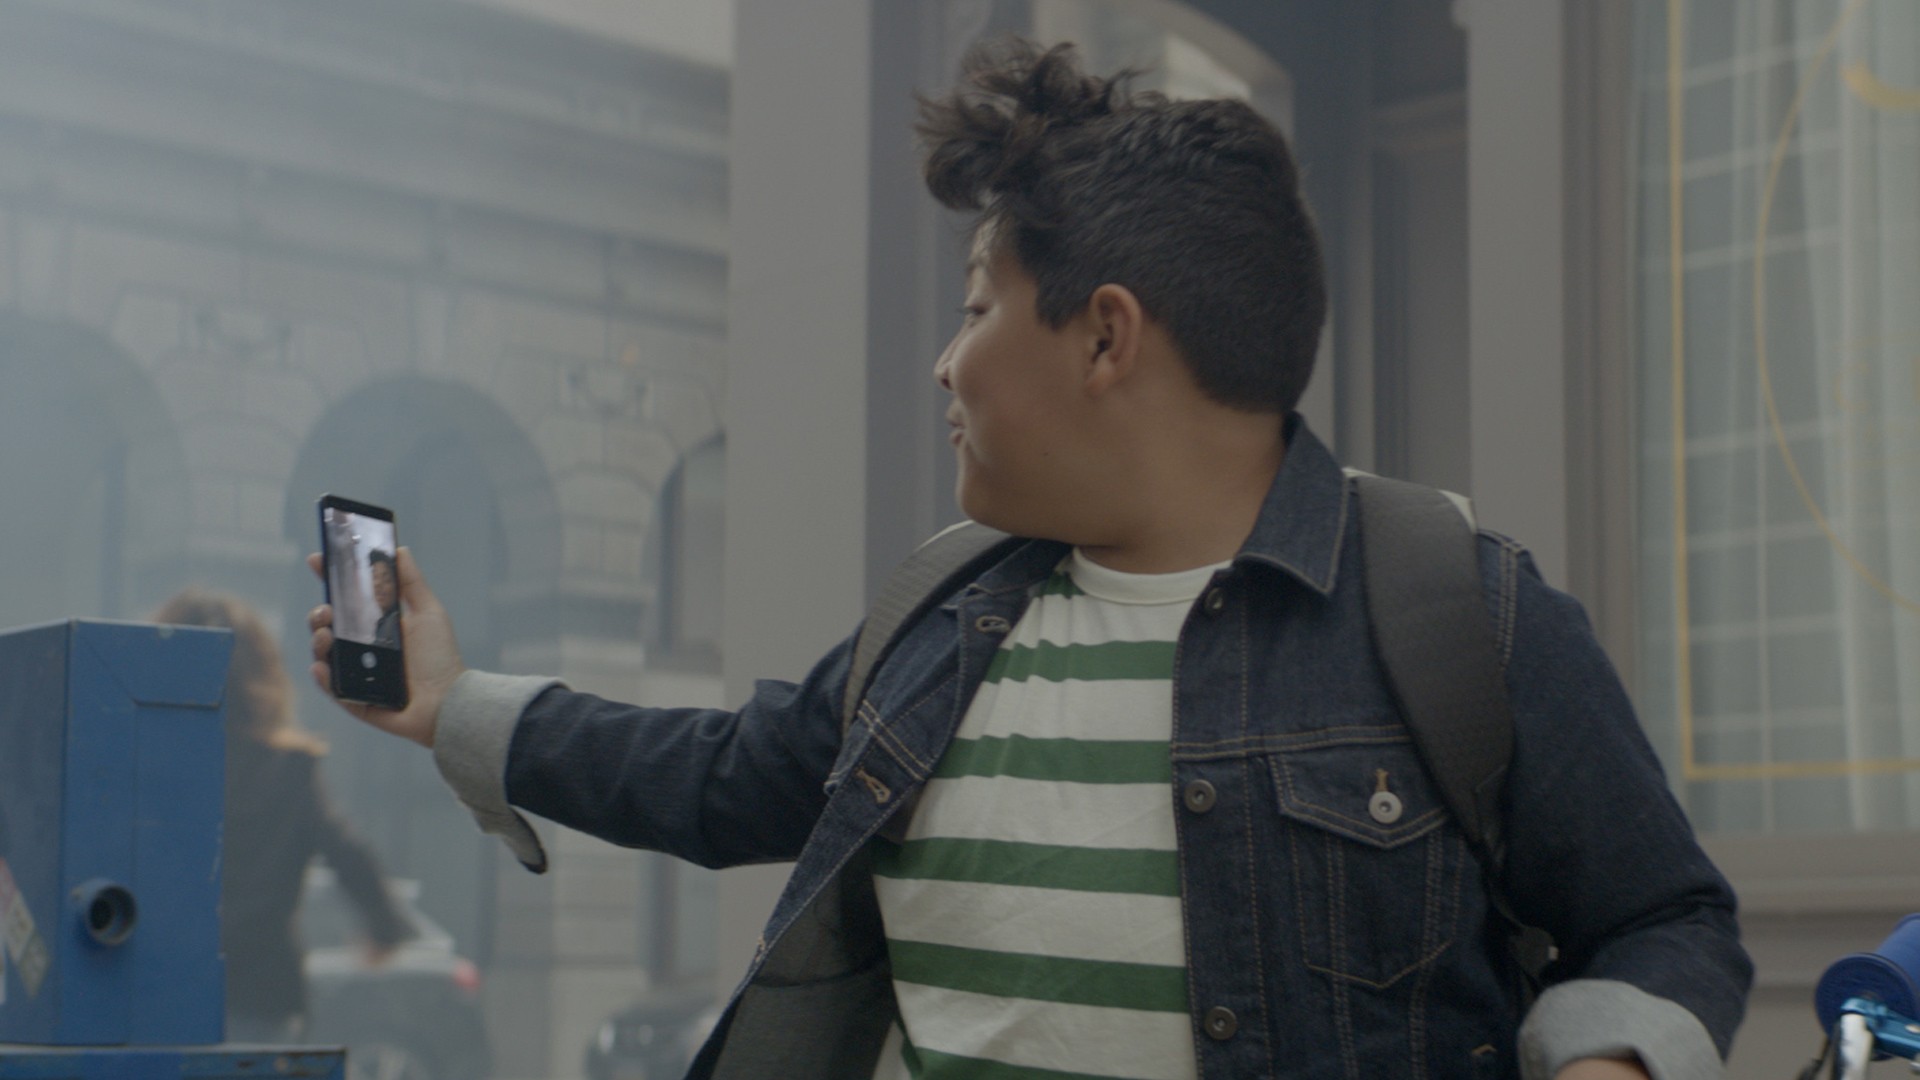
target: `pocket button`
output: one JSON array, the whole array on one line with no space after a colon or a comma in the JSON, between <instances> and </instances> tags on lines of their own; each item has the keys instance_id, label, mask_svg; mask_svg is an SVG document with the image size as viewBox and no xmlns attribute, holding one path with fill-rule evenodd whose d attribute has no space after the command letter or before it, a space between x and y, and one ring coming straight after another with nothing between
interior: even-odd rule
<instances>
[{"instance_id":1,"label":"pocket button","mask_svg":"<svg viewBox=\"0 0 1920 1080\"><path fill-rule=\"evenodd\" d=\"M1184 804L1192 813L1205 814L1213 808L1217 798L1215 789L1208 781L1201 779L1190 782L1185 787L1183 793Z\"/></svg>"},{"instance_id":2,"label":"pocket button","mask_svg":"<svg viewBox=\"0 0 1920 1080\"><path fill-rule=\"evenodd\" d=\"M1400 820L1404 809L1402 801L1398 796L1388 791L1378 791L1370 798L1368 806L1370 816L1377 822L1383 825L1390 825Z\"/></svg>"},{"instance_id":3,"label":"pocket button","mask_svg":"<svg viewBox=\"0 0 1920 1080\"><path fill-rule=\"evenodd\" d=\"M1237 1031L1237 1018L1231 1010L1222 1006L1216 1006L1206 1011L1204 1025L1207 1035L1217 1041L1223 1041L1233 1036Z\"/></svg>"}]
</instances>

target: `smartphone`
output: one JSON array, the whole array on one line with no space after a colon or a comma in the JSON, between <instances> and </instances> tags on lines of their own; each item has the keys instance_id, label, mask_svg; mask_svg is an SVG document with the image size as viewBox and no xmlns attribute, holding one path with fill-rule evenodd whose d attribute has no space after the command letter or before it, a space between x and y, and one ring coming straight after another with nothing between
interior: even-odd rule
<instances>
[{"instance_id":1,"label":"smartphone","mask_svg":"<svg viewBox=\"0 0 1920 1080\"><path fill-rule=\"evenodd\" d=\"M326 493L317 500L326 601L332 606L334 641L330 663L333 694L342 700L397 710L405 707L408 700L402 640L400 593L396 562L398 543L393 512L388 509Z\"/></svg>"}]
</instances>

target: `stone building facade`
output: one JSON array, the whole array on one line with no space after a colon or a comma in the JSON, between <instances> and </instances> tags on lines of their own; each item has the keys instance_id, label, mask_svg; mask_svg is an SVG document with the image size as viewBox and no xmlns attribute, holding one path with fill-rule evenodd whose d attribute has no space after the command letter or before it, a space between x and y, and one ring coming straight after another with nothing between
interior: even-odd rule
<instances>
[{"instance_id":1,"label":"stone building facade","mask_svg":"<svg viewBox=\"0 0 1920 1080\"><path fill-rule=\"evenodd\" d=\"M0 626L77 616L137 617L190 580L231 588L262 607L300 667L304 614L320 594L299 559L315 542L313 499L325 490L390 505L460 629L470 664L559 673L581 688L642 700L668 685L685 701L718 698L717 629L699 567L717 557L716 521L682 473L689 459L714 472L725 378L727 73L722 69L593 39L483 7L426 0L259 4L195 0L6 0L0 3L0 490L12 511L0 517ZM501 1076L572 1074L594 1023L655 974L677 970L660 924L688 882L580 837L559 838L555 872L535 879L479 841L420 756L355 726L308 691L301 716L334 744L328 774L337 799L484 967Z\"/></svg>"}]
</instances>

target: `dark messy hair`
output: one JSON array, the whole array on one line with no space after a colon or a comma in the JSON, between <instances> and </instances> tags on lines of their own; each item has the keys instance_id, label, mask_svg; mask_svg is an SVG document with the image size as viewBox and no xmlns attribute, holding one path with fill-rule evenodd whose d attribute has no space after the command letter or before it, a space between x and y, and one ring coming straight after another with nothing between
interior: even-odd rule
<instances>
[{"instance_id":1,"label":"dark messy hair","mask_svg":"<svg viewBox=\"0 0 1920 1080\"><path fill-rule=\"evenodd\" d=\"M1056 328L1082 309L1100 284L1121 284L1136 295L1148 315L1166 327L1204 393L1222 404L1250 411L1290 411L1296 404L1311 374L1327 304L1317 235L1300 196L1296 169L1283 135L1247 105L1235 100L1170 101L1158 93L1130 91L1128 72L1107 80L1081 72L1072 45L1040 46L1012 37L978 45L967 55L958 87L940 98L921 98L917 131L925 146L924 179L933 196L949 208L981 212L976 223L1036 281L1038 317Z\"/></svg>"},{"instance_id":2,"label":"dark messy hair","mask_svg":"<svg viewBox=\"0 0 1920 1080\"><path fill-rule=\"evenodd\" d=\"M395 572L397 582L397 568L395 558L392 552L379 548L371 548L367 554L367 562L369 569L378 564L384 563L390 572Z\"/></svg>"}]
</instances>

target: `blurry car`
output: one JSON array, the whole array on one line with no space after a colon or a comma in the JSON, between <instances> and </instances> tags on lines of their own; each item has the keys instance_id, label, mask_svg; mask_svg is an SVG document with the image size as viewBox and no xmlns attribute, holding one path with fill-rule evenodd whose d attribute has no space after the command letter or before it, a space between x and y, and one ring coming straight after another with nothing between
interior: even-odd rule
<instances>
[{"instance_id":1,"label":"blurry car","mask_svg":"<svg viewBox=\"0 0 1920 1080\"><path fill-rule=\"evenodd\" d=\"M300 915L310 999L309 1043L348 1047L348 1080L485 1080L493 1067L479 998L480 976L474 964L456 953L451 935L420 910L418 882L390 878L388 888L416 932L379 965L369 963L358 916L328 870L317 866L308 870Z\"/></svg>"},{"instance_id":2,"label":"blurry car","mask_svg":"<svg viewBox=\"0 0 1920 1080\"><path fill-rule=\"evenodd\" d=\"M608 1017L598 1029L586 1052L584 1067L588 1080L679 1080L685 1073L693 1057L719 1018L720 1006L713 1001L710 987L703 985L699 988L664 988L652 992Z\"/></svg>"}]
</instances>

